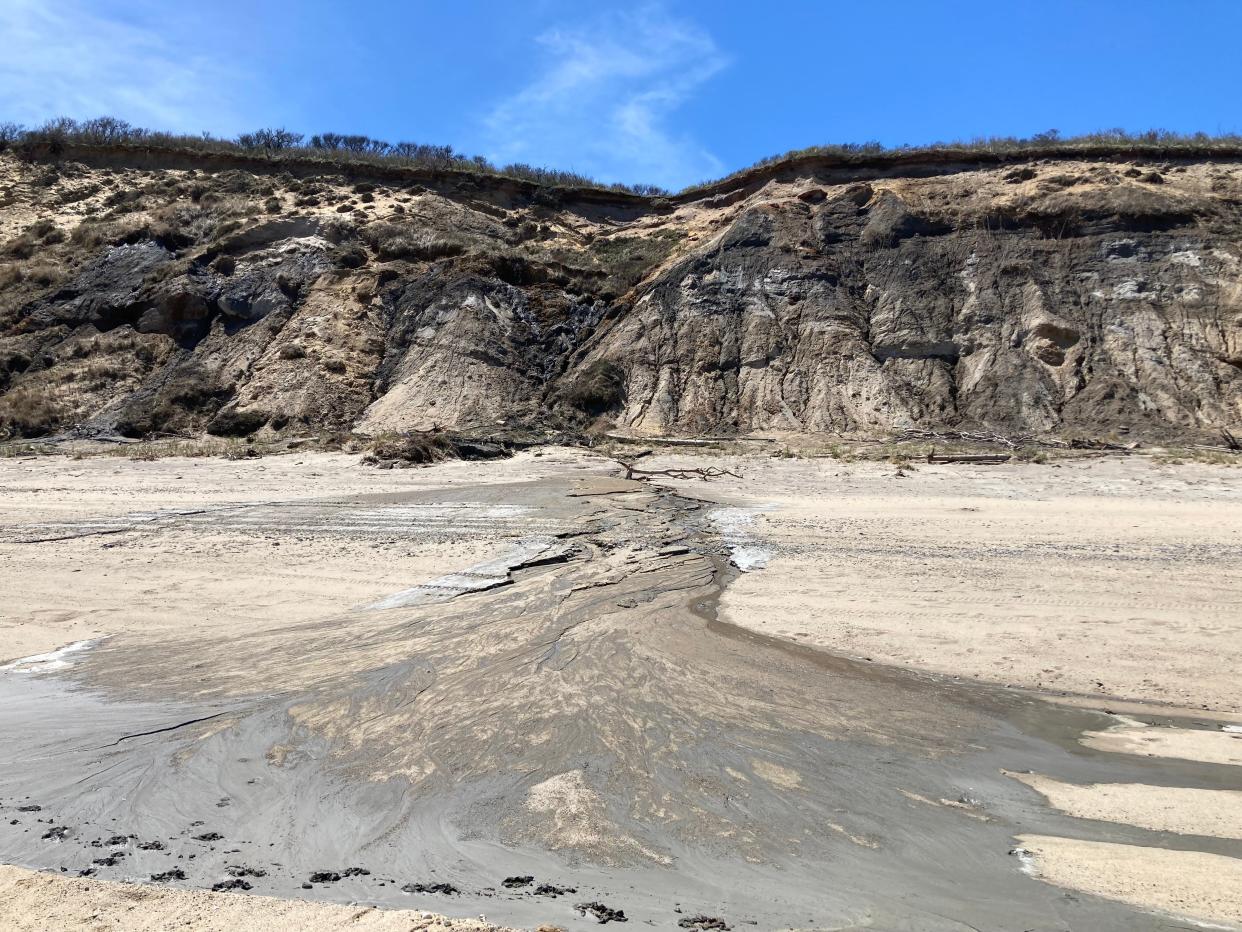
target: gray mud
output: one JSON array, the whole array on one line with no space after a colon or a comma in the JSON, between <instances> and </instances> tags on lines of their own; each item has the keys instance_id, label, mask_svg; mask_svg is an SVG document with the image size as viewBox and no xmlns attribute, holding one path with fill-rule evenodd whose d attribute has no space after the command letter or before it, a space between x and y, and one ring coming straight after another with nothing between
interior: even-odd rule
<instances>
[{"instance_id":1,"label":"gray mud","mask_svg":"<svg viewBox=\"0 0 1242 932\"><path fill-rule=\"evenodd\" d=\"M1107 716L1050 705L1026 694L859 663L735 628L715 619L715 600L735 571L702 503L636 483L588 477L289 507L287 522L303 534L320 518L358 527L395 508L416 534L418 515L452 515L456 504L519 510L536 530L513 554L440 585L423 585L339 617L219 643L193 632L163 641L115 636L43 673L14 667L0 676L0 862L140 882L179 868L171 885L205 889L241 874L254 893L424 909L518 925L596 926L573 906L596 901L663 929L700 914L736 927L919 930L1143 930L1191 926L1035 881L1011 852L1015 833L1042 833L1174 847L1188 843L1177 836L1062 817L1000 771L1031 769L1069 781L1134 781L1231 788L1230 768L1095 752L1078 745L1080 732L1107 724ZM1194 839L1195 849L1242 855L1235 841ZM280 505L264 505L263 521L280 525ZM403 887L440 885L460 892L404 892ZM575 890L554 896L535 893L542 884ZM527 875L534 883L505 888L504 878ZM306 886L317 871L342 877Z\"/></svg>"}]
</instances>

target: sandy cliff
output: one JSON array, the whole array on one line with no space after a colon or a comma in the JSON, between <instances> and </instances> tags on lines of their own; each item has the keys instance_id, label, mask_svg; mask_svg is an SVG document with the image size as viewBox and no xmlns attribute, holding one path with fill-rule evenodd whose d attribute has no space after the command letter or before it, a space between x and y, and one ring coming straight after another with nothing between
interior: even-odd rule
<instances>
[{"instance_id":1,"label":"sandy cliff","mask_svg":"<svg viewBox=\"0 0 1242 932\"><path fill-rule=\"evenodd\" d=\"M312 428L383 430L586 422L601 415L634 432L875 431L908 425L985 427L1005 432L1191 437L1242 424L1242 162L1198 159L1171 161L1110 157L842 166L804 158L671 198L541 187L485 178L344 175L326 166L248 165L71 150L54 161L0 157L0 431L25 437L62 430L143 434L204 429L221 434Z\"/></svg>"}]
</instances>

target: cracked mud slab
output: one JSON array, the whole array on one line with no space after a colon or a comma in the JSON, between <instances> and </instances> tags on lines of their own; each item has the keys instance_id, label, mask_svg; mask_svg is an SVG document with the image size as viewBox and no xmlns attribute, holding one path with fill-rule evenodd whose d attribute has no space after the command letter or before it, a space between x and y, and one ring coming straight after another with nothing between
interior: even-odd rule
<instances>
[{"instance_id":1,"label":"cracked mud slab","mask_svg":"<svg viewBox=\"0 0 1242 932\"><path fill-rule=\"evenodd\" d=\"M1065 894L1029 876L1011 852L1017 832L1069 838L1091 830L1002 773L1030 769L1073 784L1155 781L1216 791L1237 786L1233 767L1096 752L1077 740L1109 719L1096 712L1055 707L1028 695L853 661L731 625L718 617L716 601L737 573L709 513L717 506L671 490L614 479L606 462L567 457L530 482L478 465L481 482L426 483L405 489L265 506L267 527L305 533L313 515L339 522L350 507L409 516L456 507L515 508L544 535L566 546L555 557L505 563L505 584L377 609L347 607L292 624L221 633L207 628L117 631L58 670L0 672L1 751L11 764L0 773L0 861L112 880L167 878L160 889L208 889L251 867L251 894L425 909L523 926L595 927L591 903L661 927L696 914L769 928L1127 930L1168 928L1166 919L1098 896ZM1109 840L1141 846L1168 837L1137 826L1116 825ZM1210 853L1236 858L1237 841L1216 838ZM505 887L504 879L528 876L530 886Z\"/></svg>"}]
</instances>

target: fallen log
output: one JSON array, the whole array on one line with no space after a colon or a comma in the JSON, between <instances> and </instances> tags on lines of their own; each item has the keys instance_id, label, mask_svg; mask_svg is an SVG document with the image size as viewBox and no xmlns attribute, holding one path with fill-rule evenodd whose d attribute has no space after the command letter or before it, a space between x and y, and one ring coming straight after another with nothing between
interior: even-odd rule
<instances>
[{"instance_id":1,"label":"fallen log","mask_svg":"<svg viewBox=\"0 0 1242 932\"><path fill-rule=\"evenodd\" d=\"M1001 464L1007 462L1013 457L1009 454L951 454L937 455L933 450L927 454L927 464L980 464L984 465Z\"/></svg>"},{"instance_id":2,"label":"fallen log","mask_svg":"<svg viewBox=\"0 0 1242 932\"><path fill-rule=\"evenodd\" d=\"M1040 437L1027 433L1008 436L993 433L949 430L936 430L917 428L904 428L896 438L898 442L921 440L968 443L989 446L1003 446L1013 450L1023 446L1037 446L1049 448L1133 453L1141 446L1136 442L1122 444L1087 438L1076 437L1067 439Z\"/></svg>"},{"instance_id":3,"label":"fallen log","mask_svg":"<svg viewBox=\"0 0 1242 932\"><path fill-rule=\"evenodd\" d=\"M608 439L624 443L703 447L713 445L716 441L704 439L659 437L653 436L631 437L619 434L608 433L603 435Z\"/></svg>"},{"instance_id":4,"label":"fallen log","mask_svg":"<svg viewBox=\"0 0 1242 932\"><path fill-rule=\"evenodd\" d=\"M775 443L779 441L775 438L746 436L709 436L693 438L650 436L632 436L610 432L604 434L604 438L623 443L649 443L662 445L704 447L724 443Z\"/></svg>"}]
</instances>

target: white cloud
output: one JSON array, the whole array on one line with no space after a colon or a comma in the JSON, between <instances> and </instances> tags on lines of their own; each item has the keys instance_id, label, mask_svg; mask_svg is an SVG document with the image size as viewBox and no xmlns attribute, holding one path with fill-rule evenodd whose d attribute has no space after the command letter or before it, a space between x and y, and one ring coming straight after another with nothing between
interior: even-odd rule
<instances>
[{"instance_id":1,"label":"white cloud","mask_svg":"<svg viewBox=\"0 0 1242 932\"><path fill-rule=\"evenodd\" d=\"M604 181L649 182L676 188L721 174L723 164L692 137L670 127L675 111L728 62L709 35L692 23L671 17L657 5L647 5L629 13L604 16L572 28L550 30L537 38L545 58L541 72L529 85L502 101L485 117L483 149L495 162L518 162L579 171Z\"/></svg>"},{"instance_id":2,"label":"white cloud","mask_svg":"<svg viewBox=\"0 0 1242 932\"><path fill-rule=\"evenodd\" d=\"M208 122L217 127L238 122L232 103L236 96L239 74L202 51L215 45L182 18L179 4L126 3L125 16L110 15L90 0L0 0L0 35L5 36L5 52L0 57L0 118L33 125L60 114L81 118L110 115L153 128L196 133Z\"/></svg>"}]
</instances>

